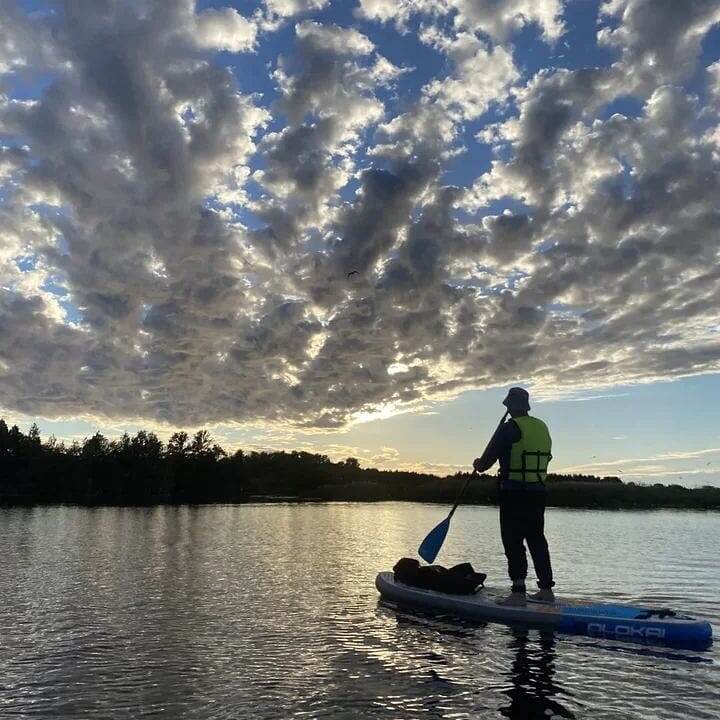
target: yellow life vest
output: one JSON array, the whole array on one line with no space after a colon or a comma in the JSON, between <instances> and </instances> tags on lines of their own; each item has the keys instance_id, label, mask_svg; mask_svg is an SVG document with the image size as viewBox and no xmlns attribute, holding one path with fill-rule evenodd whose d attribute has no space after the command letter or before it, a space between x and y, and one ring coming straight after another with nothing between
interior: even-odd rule
<instances>
[{"instance_id":1,"label":"yellow life vest","mask_svg":"<svg viewBox=\"0 0 720 720\"><path fill-rule=\"evenodd\" d=\"M549 431L544 422L532 416L521 416L513 419L521 431L521 438L511 446L508 480L532 483L544 483L546 477L547 467L552 457L551 452L551 439Z\"/></svg>"}]
</instances>

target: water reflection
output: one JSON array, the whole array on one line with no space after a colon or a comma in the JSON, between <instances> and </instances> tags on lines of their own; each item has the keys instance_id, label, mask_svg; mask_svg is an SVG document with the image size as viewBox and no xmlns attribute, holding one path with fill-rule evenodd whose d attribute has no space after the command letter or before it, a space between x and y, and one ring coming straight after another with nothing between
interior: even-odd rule
<instances>
[{"instance_id":1,"label":"water reflection","mask_svg":"<svg viewBox=\"0 0 720 720\"><path fill-rule=\"evenodd\" d=\"M498 693L509 698L509 704L503 704L498 709L500 716L520 720L559 718L576 718L575 714L560 701L561 696L573 697L571 693L561 688L556 678L556 635L552 631L523 628L505 628L508 638L505 668L498 666L501 656L496 647L487 647L483 633L487 624L415 610L404 609L392 603L379 600L378 607L380 613L393 614L399 630L405 628L422 629L427 632L438 633L451 644L454 652L459 641L476 654L486 653L493 658L494 672L510 681L500 686ZM425 656L430 677L434 681L447 682L440 667L448 664L447 658L432 651ZM471 683L475 680L480 684L483 678L464 678ZM432 706L432 701L428 699L428 706Z\"/></svg>"},{"instance_id":2,"label":"water reflection","mask_svg":"<svg viewBox=\"0 0 720 720\"><path fill-rule=\"evenodd\" d=\"M555 698L560 695L570 695L559 687L555 679L556 637L552 631L532 631L520 628L509 628L510 641L508 646L514 656L511 668L504 674L510 679L511 687L502 691L510 700L509 704L498 709L502 716L516 720L527 720L555 718L575 718L574 714ZM531 639L531 632L537 640Z\"/></svg>"},{"instance_id":3,"label":"water reflection","mask_svg":"<svg viewBox=\"0 0 720 720\"><path fill-rule=\"evenodd\" d=\"M439 510L412 504L308 506L230 506L130 509L39 508L31 510L0 510L0 614L2 682L0 689L0 717L103 717L130 720L146 714L198 720L325 718L349 720L412 720L526 718L659 718L717 718L720 696L718 647L688 656L605 639L517 630L381 606L373 583L376 571L388 568L417 541L418 527L431 527ZM627 562L628 543L638 564L603 579L603 592L628 602L650 597L720 623L716 599L720 594L715 547L706 538L717 536L720 516L661 514L604 515L567 511L558 515L553 546L558 548L558 564L575 583L567 592L591 597L599 583L594 564L583 563L610 521L615 524L602 549L615 569ZM505 561L499 544L495 509L471 508L458 518L448 545L446 565L464 561L483 548L482 569L492 577L504 577ZM658 547L663 554L662 568L655 568Z\"/></svg>"}]
</instances>

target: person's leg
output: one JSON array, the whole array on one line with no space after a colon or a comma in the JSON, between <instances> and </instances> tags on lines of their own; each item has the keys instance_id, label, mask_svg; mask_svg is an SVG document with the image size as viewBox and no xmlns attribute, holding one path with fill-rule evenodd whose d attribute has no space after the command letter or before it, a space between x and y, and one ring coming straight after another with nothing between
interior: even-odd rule
<instances>
[{"instance_id":1,"label":"person's leg","mask_svg":"<svg viewBox=\"0 0 720 720\"><path fill-rule=\"evenodd\" d=\"M545 507L544 496L529 505L526 517L526 539L538 580L538 588L548 590L554 586L553 576L548 545L544 532L544 515Z\"/></svg>"},{"instance_id":2,"label":"person's leg","mask_svg":"<svg viewBox=\"0 0 720 720\"><path fill-rule=\"evenodd\" d=\"M508 564L508 573L513 585L513 591L524 592L528 566L526 552L524 544L524 526L521 509L511 503L500 503L500 526L503 545Z\"/></svg>"}]
</instances>

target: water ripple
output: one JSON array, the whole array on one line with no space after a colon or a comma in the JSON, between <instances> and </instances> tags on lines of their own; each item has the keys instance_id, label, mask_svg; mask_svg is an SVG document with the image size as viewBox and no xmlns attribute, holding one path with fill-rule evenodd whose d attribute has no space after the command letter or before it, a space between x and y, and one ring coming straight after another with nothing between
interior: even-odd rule
<instances>
[{"instance_id":1,"label":"water ripple","mask_svg":"<svg viewBox=\"0 0 720 720\"><path fill-rule=\"evenodd\" d=\"M4 563L0 581L0 717L15 718L295 718L717 718L720 697L716 649L692 653L487 624L474 624L400 609L380 602L373 586L375 573L414 551L423 532L442 518L442 507L396 504L330 504L138 509L53 508L0 511L0 540ZM548 531L560 591L572 596L658 603L710 618L718 633L720 584L714 546L706 539L720 536L720 516L710 513L615 513L549 510ZM500 585L505 573L495 509L465 507L457 515L441 559L447 564L470 560Z\"/></svg>"}]
</instances>

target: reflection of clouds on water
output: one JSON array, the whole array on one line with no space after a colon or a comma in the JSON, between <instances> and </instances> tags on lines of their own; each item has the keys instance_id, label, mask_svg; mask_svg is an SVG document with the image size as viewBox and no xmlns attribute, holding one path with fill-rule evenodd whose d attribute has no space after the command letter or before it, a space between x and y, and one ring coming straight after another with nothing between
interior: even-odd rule
<instances>
[{"instance_id":1,"label":"reflection of clouds on water","mask_svg":"<svg viewBox=\"0 0 720 720\"><path fill-rule=\"evenodd\" d=\"M511 667L505 674L511 681L511 687L502 691L510 700L510 704L500 708L500 715L517 720L529 720L537 718L576 718L574 714L554 698L560 695L570 695L557 685L555 678L555 633L548 631L534 631L512 628L509 648L516 654Z\"/></svg>"}]
</instances>

